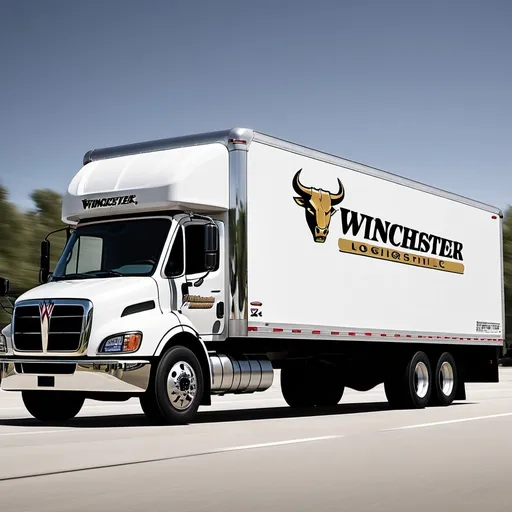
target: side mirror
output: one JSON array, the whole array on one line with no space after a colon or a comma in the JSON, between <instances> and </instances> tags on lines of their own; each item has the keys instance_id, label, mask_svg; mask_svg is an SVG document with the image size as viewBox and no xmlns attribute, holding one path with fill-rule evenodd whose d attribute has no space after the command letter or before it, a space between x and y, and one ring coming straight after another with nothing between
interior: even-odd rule
<instances>
[{"instance_id":1,"label":"side mirror","mask_svg":"<svg viewBox=\"0 0 512 512\"><path fill-rule=\"evenodd\" d=\"M6 297L9 292L10 284L8 279L4 278L0 278L0 297Z\"/></svg>"},{"instance_id":2,"label":"side mirror","mask_svg":"<svg viewBox=\"0 0 512 512\"><path fill-rule=\"evenodd\" d=\"M40 257L40 265L39 280L41 284L47 283L50 272L50 243L48 240L44 240L41 244Z\"/></svg>"},{"instance_id":3,"label":"side mirror","mask_svg":"<svg viewBox=\"0 0 512 512\"><path fill-rule=\"evenodd\" d=\"M216 269L218 264L219 238L219 232L217 226L212 224L205 225L205 237L204 241L205 257L205 270L212 271Z\"/></svg>"}]
</instances>

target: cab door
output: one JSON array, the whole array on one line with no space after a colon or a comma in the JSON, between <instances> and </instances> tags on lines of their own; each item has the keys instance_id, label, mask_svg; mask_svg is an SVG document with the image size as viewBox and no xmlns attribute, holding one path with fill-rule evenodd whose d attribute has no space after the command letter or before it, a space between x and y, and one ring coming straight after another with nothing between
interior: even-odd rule
<instances>
[{"instance_id":1,"label":"cab door","mask_svg":"<svg viewBox=\"0 0 512 512\"><path fill-rule=\"evenodd\" d=\"M211 222L201 217L183 218L180 224L174 240L164 272L167 278L174 281L172 288L177 300L173 301L179 311L188 318L201 336L219 335L223 332L225 323L225 268L224 255L221 249L224 245L224 224L220 221Z\"/></svg>"}]
</instances>

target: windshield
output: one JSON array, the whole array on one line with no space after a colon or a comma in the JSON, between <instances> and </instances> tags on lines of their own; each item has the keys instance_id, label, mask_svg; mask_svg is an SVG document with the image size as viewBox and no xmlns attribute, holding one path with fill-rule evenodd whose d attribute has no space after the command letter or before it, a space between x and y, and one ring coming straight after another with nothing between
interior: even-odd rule
<instances>
[{"instance_id":1,"label":"windshield","mask_svg":"<svg viewBox=\"0 0 512 512\"><path fill-rule=\"evenodd\" d=\"M133 219L100 223L78 227L73 233L61 256L52 276L52 280L94 278L92 277L147 276L153 273L164 246L171 224L170 219L155 218L153 219Z\"/></svg>"}]
</instances>

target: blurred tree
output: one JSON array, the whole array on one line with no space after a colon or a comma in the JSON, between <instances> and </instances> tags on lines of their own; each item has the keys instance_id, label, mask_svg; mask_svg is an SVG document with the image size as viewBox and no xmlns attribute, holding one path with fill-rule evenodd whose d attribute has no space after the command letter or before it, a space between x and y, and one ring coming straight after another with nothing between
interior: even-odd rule
<instances>
[{"instance_id":1,"label":"blurred tree","mask_svg":"<svg viewBox=\"0 0 512 512\"><path fill-rule=\"evenodd\" d=\"M10 202L7 190L0 186L0 276L9 278L11 285L11 296L16 297L33 287L39 285L39 258L41 242L49 232L65 227L61 219L62 197L57 193L50 190L37 190L32 193L31 198L34 203L35 209L26 212L22 211ZM52 249L51 268L54 267L66 241L65 231L51 236ZM0 309L0 326L7 324L9 320L8 316Z\"/></svg>"}]
</instances>

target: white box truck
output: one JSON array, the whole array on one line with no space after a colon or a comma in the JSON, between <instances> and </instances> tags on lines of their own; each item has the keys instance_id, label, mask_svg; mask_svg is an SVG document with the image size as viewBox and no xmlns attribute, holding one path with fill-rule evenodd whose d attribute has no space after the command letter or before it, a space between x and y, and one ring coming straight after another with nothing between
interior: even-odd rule
<instances>
[{"instance_id":1,"label":"white box truck","mask_svg":"<svg viewBox=\"0 0 512 512\"><path fill-rule=\"evenodd\" d=\"M347 387L363 392L383 383L390 407L422 408L465 399L466 382L498 382L497 360L504 343L504 309L502 243L502 214L499 209L364 165L243 128L88 151L63 200L63 220L68 226L68 242L55 269L49 269L49 241L42 241L40 285L16 299L12 320L0 339L1 389L21 392L28 411L42 422L63 422L78 414L86 398L110 401L138 397L144 412L152 422L178 424L190 423L200 406L210 404L212 395L261 392L272 386L275 370L280 368L282 396L291 407L318 408L337 405ZM2 295L8 293L8 279L0 281Z\"/></svg>"}]
</instances>

